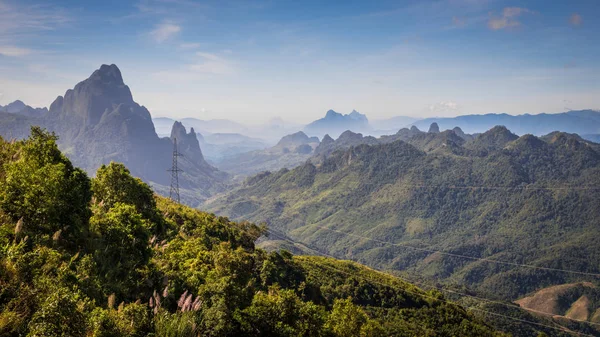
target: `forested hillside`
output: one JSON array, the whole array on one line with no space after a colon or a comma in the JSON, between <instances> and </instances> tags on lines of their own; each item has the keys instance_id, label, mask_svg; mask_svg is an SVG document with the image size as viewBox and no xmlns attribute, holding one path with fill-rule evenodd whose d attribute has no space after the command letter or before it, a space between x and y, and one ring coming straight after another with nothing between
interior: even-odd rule
<instances>
[{"instance_id":1,"label":"forested hillside","mask_svg":"<svg viewBox=\"0 0 600 337\"><path fill-rule=\"evenodd\" d=\"M503 127L497 127L468 141L449 130L441 133L416 133L408 142L400 141L375 145L361 145L335 152L316 165L308 163L292 170L264 173L248 179L244 186L211 202L207 207L218 214L259 222L264 221L272 228L298 242L340 258L349 258L377 268L400 271L418 278L460 284L496 298L513 300L547 286L579 281L599 282L600 249L598 220L600 216L600 156L597 145L565 133L555 133L543 138L527 135L518 138Z\"/></svg>"},{"instance_id":2,"label":"forested hillside","mask_svg":"<svg viewBox=\"0 0 600 337\"><path fill-rule=\"evenodd\" d=\"M255 248L254 241L266 232L266 228L246 222L236 222L189 208L154 195L149 186L131 175L125 166L114 163L100 167L93 179L77 168L57 149L56 137L34 127L29 139L8 142L0 139L0 335L5 336L412 336L491 336L499 334L436 291L424 291L395 277L377 272L352 262L316 257L296 257L284 251L269 253Z\"/></svg>"}]
</instances>

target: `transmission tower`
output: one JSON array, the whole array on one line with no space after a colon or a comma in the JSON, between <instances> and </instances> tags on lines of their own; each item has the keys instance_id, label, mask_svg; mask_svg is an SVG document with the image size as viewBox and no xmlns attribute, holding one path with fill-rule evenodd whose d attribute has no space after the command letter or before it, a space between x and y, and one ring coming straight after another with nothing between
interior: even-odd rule
<instances>
[{"instance_id":1,"label":"transmission tower","mask_svg":"<svg viewBox=\"0 0 600 337\"><path fill-rule=\"evenodd\" d=\"M172 168L166 171L171 172L171 178L170 191L169 198L174 201L180 202L179 184L178 179L178 173L183 171L178 168L178 157L183 155L178 152L177 145L177 140L178 139L174 138L174 144L172 158Z\"/></svg>"}]
</instances>

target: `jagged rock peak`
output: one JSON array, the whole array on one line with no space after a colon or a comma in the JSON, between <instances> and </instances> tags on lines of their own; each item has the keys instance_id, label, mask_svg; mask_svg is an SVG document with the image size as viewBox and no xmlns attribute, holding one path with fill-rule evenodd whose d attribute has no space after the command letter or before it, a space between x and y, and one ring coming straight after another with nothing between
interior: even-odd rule
<instances>
[{"instance_id":1,"label":"jagged rock peak","mask_svg":"<svg viewBox=\"0 0 600 337\"><path fill-rule=\"evenodd\" d=\"M130 90L128 86L124 84L121 73L117 66L113 65L103 65L98 69L92 73L90 77L83 81L78 83L74 88L66 91L64 98L60 96L53 102L50 109L50 113L57 117L67 118L71 119L75 117L81 118L86 125L92 126L97 124L105 114L114 111L120 104L135 106L135 114L144 119L149 119L150 115L145 108L141 108L135 104Z\"/></svg>"},{"instance_id":2,"label":"jagged rock peak","mask_svg":"<svg viewBox=\"0 0 600 337\"><path fill-rule=\"evenodd\" d=\"M431 124L428 132L431 133L439 133L440 131L438 124L435 122Z\"/></svg>"},{"instance_id":3,"label":"jagged rock peak","mask_svg":"<svg viewBox=\"0 0 600 337\"><path fill-rule=\"evenodd\" d=\"M363 138L363 135L360 133L356 133L349 130L345 130L338 138L338 140L352 139L355 138Z\"/></svg>"},{"instance_id":4,"label":"jagged rock peak","mask_svg":"<svg viewBox=\"0 0 600 337\"><path fill-rule=\"evenodd\" d=\"M327 111L325 118L334 118L340 116L342 116L343 115L331 109Z\"/></svg>"},{"instance_id":5,"label":"jagged rock peak","mask_svg":"<svg viewBox=\"0 0 600 337\"><path fill-rule=\"evenodd\" d=\"M333 138L328 135L330 134L325 134L321 142L321 144L327 145L328 144L334 143L334 139Z\"/></svg>"},{"instance_id":6,"label":"jagged rock peak","mask_svg":"<svg viewBox=\"0 0 600 337\"><path fill-rule=\"evenodd\" d=\"M203 159L202 153L200 147L199 142L193 128L191 128L188 134L184 125L180 121L175 121L172 128L170 137L171 141L177 140L178 151L184 153L192 153L195 159Z\"/></svg>"},{"instance_id":7,"label":"jagged rock peak","mask_svg":"<svg viewBox=\"0 0 600 337\"><path fill-rule=\"evenodd\" d=\"M117 85L124 85L122 75L118 67L114 64L108 65L104 64L97 70L93 72L90 78L97 78L104 83L111 83Z\"/></svg>"},{"instance_id":8,"label":"jagged rock peak","mask_svg":"<svg viewBox=\"0 0 600 337\"><path fill-rule=\"evenodd\" d=\"M453 128L452 131L457 135L462 138L465 138L465 134L461 128L457 126L458 127Z\"/></svg>"},{"instance_id":9,"label":"jagged rock peak","mask_svg":"<svg viewBox=\"0 0 600 337\"><path fill-rule=\"evenodd\" d=\"M281 138L277 145L295 145L304 144L310 142L311 138L308 137L304 132L300 131L297 132L292 134L290 134L285 136Z\"/></svg>"},{"instance_id":10,"label":"jagged rock peak","mask_svg":"<svg viewBox=\"0 0 600 337\"><path fill-rule=\"evenodd\" d=\"M410 131L416 132L420 132L420 130L418 129L419 128L413 125L412 127L411 125Z\"/></svg>"}]
</instances>

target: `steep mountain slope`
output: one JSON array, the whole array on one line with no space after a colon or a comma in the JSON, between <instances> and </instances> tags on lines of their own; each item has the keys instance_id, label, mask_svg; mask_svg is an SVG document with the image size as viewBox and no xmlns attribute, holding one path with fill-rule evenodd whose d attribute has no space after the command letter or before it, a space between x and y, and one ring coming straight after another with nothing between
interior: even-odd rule
<instances>
[{"instance_id":1,"label":"steep mountain slope","mask_svg":"<svg viewBox=\"0 0 600 337\"><path fill-rule=\"evenodd\" d=\"M59 137L59 145L74 163L92 174L97 168L112 161L121 162L127 165L133 174L154 185L163 194L171 181L166 169L170 168L173 148L173 138L177 135L184 137L181 144L185 146L186 161L181 164L184 171L180 183L183 189L188 190L186 201L195 205L215 192L222 191L224 187L223 183L228 176L207 164L201 153L195 133L187 135L180 124L173 125L172 138L158 138L149 111L134 101L130 89L124 82L120 71L116 65L103 65L87 79L79 83L72 89L67 90L64 96L58 96L45 116L23 119L17 116L11 121L9 117L14 115L6 114L0 123L2 135L9 136L12 131L14 137L22 138L30 125L39 125L55 132Z\"/></svg>"},{"instance_id":2,"label":"steep mountain slope","mask_svg":"<svg viewBox=\"0 0 600 337\"><path fill-rule=\"evenodd\" d=\"M339 257L352 258L372 266L409 272L427 278L457 282L506 299L513 299L546 286L578 280L589 280L584 275L486 262L490 259L530 265L595 273L599 273L600 245L597 239L600 195L600 154L589 144L566 137L564 141L546 142L530 134L508 142L498 140L513 138L502 128L496 128L464 145L450 130L445 133L457 143L426 152L402 141L372 146L362 145L335 152L318 165L308 163L295 169L263 174L249 179L244 186L205 205L212 211L238 219L265 221L273 228L304 244ZM444 137L443 133L421 135L424 147L430 147L429 137ZM470 150L467 145L477 148L489 148L486 152ZM473 258L462 258L451 254L464 255Z\"/></svg>"},{"instance_id":3,"label":"steep mountain slope","mask_svg":"<svg viewBox=\"0 0 600 337\"><path fill-rule=\"evenodd\" d=\"M216 336L320 336L343 337L374 336L505 336L435 291L426 291L391 275L381 273L352 262L319 257L296 257L287 252L269 253L255 248L254 241L265 232L264 228L245 222L237 223L175 203L154 195L149 186L131 175L124 165L113 163L101 167L92 180L59 152L54 136L34 128L31 138L14 142L0 141L0 335L9 337L26 336L175 336L179 337ZM185 142L194 140L178 126L173 132Z\"/></svg>"},{"instance_id":4,"label":"steep mountain slope","mask_svg":"<svg viewBox=\"0 0 600 337\"><path fill-rule=\"evenodd\" d=\"M589 321L593 323L600 323L600 292L594 284L587 282L576 283L553 286L542 289L515 302L522 307L535 312L543 312L550 313L557 316L562 316L580 321Z\"/></svg>"},{"instance_id":5,"label":"steep mountain slope","mask_svg":"<svg viewBox=\"0 0 600 337\"><path fill-rule=\"evenodd\" d=\"M479 133L489 129L497 125L504 125L513 132L519 135L529 134L542 135L555 131L559 131L571 133L584 134L596 134L600 133L600 112L595 110L580 110L554 114L538 114L534 115L528 114L519 115L497 114L467 115L445 118L429 118L418 121L412 124L422 129L434 122L438 123L441 130L450 129L456 126L460 127L467 133Z\"/></svg>"}]
</instances>

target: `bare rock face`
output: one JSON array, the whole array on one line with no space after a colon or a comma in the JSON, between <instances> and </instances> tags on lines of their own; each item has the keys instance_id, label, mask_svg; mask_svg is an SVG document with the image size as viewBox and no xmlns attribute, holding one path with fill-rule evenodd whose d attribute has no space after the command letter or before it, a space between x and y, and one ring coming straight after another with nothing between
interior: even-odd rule
<instances>
[{"instance_id":1,"label":"bare rock face","mask_svg":"<svg viewBox=\"0 0 600 337\"><path fill-rule=\"evenodd\" d=\"M434 122L434 123L431 124L428 132L431 133L439 133L440 131L438 124Z\"/></svg>"},{"instance_id":2,"label":"bare rock face","mask_svg":"<svg viewBox=\"0 0 600 337\"><path fill-rule=\"evenodd\" d=\"M170 138L172 142L177 141L178 151L187 156L192 160L198 162L203 162L204 159L197 136L193 127L191 128L188 134L184 125L180 122L176 121L173 125Z\"/></svg>"},{"instance_id":3,"label":"bare rock face","mask_svg":"<svg viewBox=\"0 0 600 337\"><path fill-rule=\"evenodd\" d=\"M51 106L50 111L51 114L58 117L77 117L81 119L86 126L93 126L99 123L104 114L109 113L116 109L121 104L129 105L135 108L134 111L141 119L150 118L149 112L135 103L130 90L128 86L124 84L122 76L120 71L116 65L102 65L98 70L94 71L89 78L79 83L73 89L67 90L63 98L59 96Z\"/></svg>"},{"instance_id":4,"label":"bare rock face","mask_svg":"<svg viewBox=\"0 0 600 337\"><path fill-rule=\"evenodd\" d=\"M124 82L121 72L117 65L103 65L84 80L65 92L64 96L57 97L40 124L57 133L59 137L59 145L66 150L71 160L92 175L100 165L114 161L124 163L132 173L146 181L160 185L167 185L171 182L166 169L170 167L172 161L173 139L177 138L180 152L184 153L185 159L180 165L186 173L180 181L181 187L195 189L199 194L199 199L207 197L213 192L219 191L228 175L211 166L205 161L197 137L192 128L189 134L179 121L174 124L170 138L161 138L156 134L149 110L134 101L130 89Z\"/></svg>"}]
</instances>

